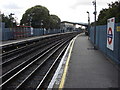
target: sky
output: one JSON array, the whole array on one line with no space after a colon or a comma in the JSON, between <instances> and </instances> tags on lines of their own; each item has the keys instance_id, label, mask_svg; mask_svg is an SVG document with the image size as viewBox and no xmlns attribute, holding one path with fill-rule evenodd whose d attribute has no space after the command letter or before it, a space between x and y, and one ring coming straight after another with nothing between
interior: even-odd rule
<instances>
[{"instance_id":1,"label":"sky","mask_svg":"<svg viewBox=\"0 0 120 90\"><path fill-rule=\"evenodd\" d=\"M41 5L46 7L50 12L50 14L54 14L60 17L61 21L79 22L83 23L87 23L88 21L88 17L87 10L90 14L90 22L93 22L94 20L94 16L93 11L94 13L94 7L92 2L95 0L0 0L0 11L6 15L10 15L8 14L13 13L16 15L12 16L16 18L19 23L21 19L23 14L24 14L27 9L32 7L36 5ZM105 9L103 8L108 8L108 3L114 2L119 0L96 0L97 10L97 17L99 14L100 10Z\"/></svg>"}]
</instances>

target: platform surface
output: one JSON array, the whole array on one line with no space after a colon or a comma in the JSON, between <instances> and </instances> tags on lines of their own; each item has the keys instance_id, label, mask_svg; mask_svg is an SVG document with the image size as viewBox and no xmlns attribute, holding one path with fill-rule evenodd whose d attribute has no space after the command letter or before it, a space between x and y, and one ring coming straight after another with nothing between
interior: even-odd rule
<instances>
[{"instance_id":1,"label":"platform surface","mask_svg":"<svg viewBox=\"0 0 120 90\"><path fill-rule=\"evenodd\" d=\"M116 68L114 64L113 64L108 60L104 54L103 54L98 50L94 50L93 47L92 43L88 39L88 37L83 34L80 34L75 41L71 55L71 57L69 63L69 67L67 73L66 79L65 81L64 88L114 88L118 87L118 72L119 72L117 68Z\"/></svg>"},{"instance_id":2,"label":"platform surface","mask_svg":"<svg viewBox=\"0 0 120 90\"><path fill-rule=\"evenodd\" d=\"M0 47L3 46L7 45L14 44L26 41L30 41L31 40L43 38L48 37L59 35L68 33L72 33L70 32L65 32L67 33L62 33L52 34L39 36L30 37L18 39L16 40L10 40L4 41L0 41Z\"/></svg>"}]
</instances>

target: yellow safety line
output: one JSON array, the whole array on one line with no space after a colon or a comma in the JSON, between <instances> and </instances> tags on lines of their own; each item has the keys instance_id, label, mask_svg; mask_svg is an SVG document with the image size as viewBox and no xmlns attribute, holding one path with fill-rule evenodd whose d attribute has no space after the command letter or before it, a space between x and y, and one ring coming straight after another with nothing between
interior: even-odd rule
<instances>
[{"instance_id":1,"label":"yellow safety line","mask_svg":"<svg viewBox=\"0 0 120 90\"><path fill-rule=\"evenodd\" d=\"M74 44L75 38L74 41L72 39L72 44L70 48L69 54L65 65L64 73L63 73L61 81L59 86L59 90L63 90L62 89L64 86L66 76L67 72L68 66L70 60L72 49Z\"/></svg>"}]
</instances>

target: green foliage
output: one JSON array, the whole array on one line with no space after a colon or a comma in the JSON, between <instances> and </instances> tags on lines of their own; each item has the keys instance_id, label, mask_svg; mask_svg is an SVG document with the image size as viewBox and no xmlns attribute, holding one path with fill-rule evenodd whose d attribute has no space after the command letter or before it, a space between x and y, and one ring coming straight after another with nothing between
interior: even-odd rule
<instances>
[{"instance_id":1,"label":"green foliage","mask_svg":"<svg viewBox=\"0 0 120 90\"><path fill-rule=\"evenodd\" d=\"M50 28L53 29L55 28L58 29L60 28L60 23L61 21L59 17L55 15L50 15Z\"/></svg>"},{"instance_id":2,"label":"green foliage","mask_svg":"<svg viewBox=\"0 0 120 90\"><path fill-rule=\"evenodd\" d=\"M11 14L8 16L3 15L5 14L1 14L2 19L2 23L3 21L5 23L5 27L8 28L12 28L16 26L16 21L14 17L13 18ZM14 23L14 21L15 21L15 22Z\"/></svg>"},{"instance_id":3,"label":"green foliage","mask_svg":"<svg viewBox=\"0 0 120 90\"><path fill-rule=\"evenodd\" d=\"M46 29L52 28L53 29L53 28L57 28L59 26L59 23L58 22L61 20L59 19L59 17L55 15L53 15L53 16L49 14L49 10L45 7L40 5L37 5L26 10L26 12L23 15L22 19L22 18L20 23L22 25L30 26L31 25L33 28L46 28ZM58 19L60 20L58 21ZM55 24L56 26L54 26ZM55 21L58 21L58 22ZM57 25L58 25L58 26Z\"/></svg>"},{"instance_id":4,"label":"green foliage","mask_svg":"<svg viewBox=\"0 0 120 90\"><path fill-rule=\"evenodd\" d=\"M26 11L24 15L23 13L23 16L21 20L21 23L19 24L23 25L30 26L30 25L35 28L46 27L47 20L49 16L49 12L47 8L43 7L44 6L37 5L37 6L30 8L27 10Z\"/></svg>"},{"instance_id":5,"label":"green foliage","mask_svg":"<svg viewBox=\"0 0 120 90\"><path fill-rule=\"evenodd\" d=\"M107 24L107 19L112 18L110 17L115 17L116 21L115 19L116 23L120 22L120 1L116 1L115 3L111 2L113 3L107 5L110 7L107 9L102 9L100 12L99 17L98 15L97 25L103 25Z\"/></svg>"}]
</instances>

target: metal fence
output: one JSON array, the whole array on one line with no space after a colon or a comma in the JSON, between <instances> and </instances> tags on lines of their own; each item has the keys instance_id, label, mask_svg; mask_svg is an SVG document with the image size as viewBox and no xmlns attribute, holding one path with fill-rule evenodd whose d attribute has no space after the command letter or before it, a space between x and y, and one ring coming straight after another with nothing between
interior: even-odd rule
<instances>
[{"instance_id":1,"label":"metal fence","mask_svg":"<svg viewBox=\"0 0 120 90\"><path fill-rule=\"evenodd\" d=\"M2 38L0 38L2 40L10 40L14 38L13 35L13 31L10 30L10 28L4 28L4 31L0 31L1 34L2 32Z\"/></svg>"},{"instance_id":2,"label":"metal fence","mask_svg":"<svg viewBox=\"0 0 120 90\"><path fill-rule=\"evenodd\" d=\"M2 41L7 40L17 39L30 37L34 36L38 36L52 34L61 33L68 32L72 32L74 31L67 30L67 31L59 29L48 29L48 30L40 28L33 28L32 34L31 32L31 28L29 28L22 30L24 29L10 28L5 28L4 25L5 27L4 23L2 29L0 29L0 33L2 33L2 38L0 38L0 40L4 40ZM76 30L79 32L80 32L80 30Z\"/></svg>"},{"instance_id":3,"label":"metal fence","mask_svg":"<svg viewBox=\"0 0 120 90\"><path fill-rule=\"evenodd\" d=\"M114 37L115 35L114 40L114 49L112 52L111 50L107 48L107 25L97 26L96 29L96 45L98 48L100 50L106 55L110 58L116 62L120 64L120 32L117 31L117 26L120 26L120 23L117 23L115 24ZM90 39L92 42L93 44L94 42L94 27L91 27L90 32Z\"/></svg>"}]
</instances>

